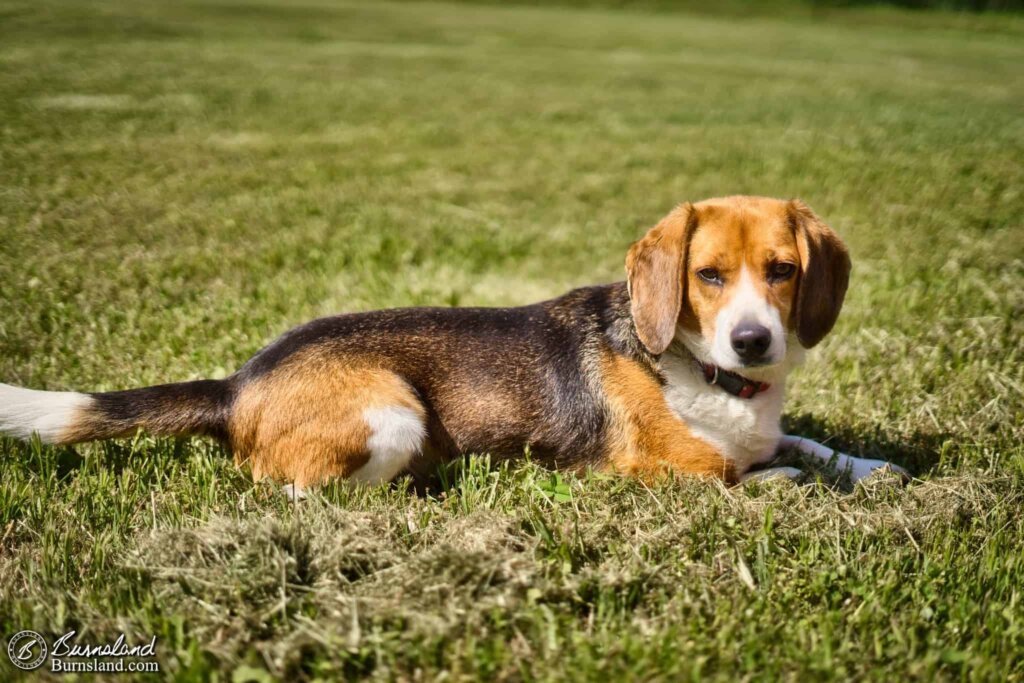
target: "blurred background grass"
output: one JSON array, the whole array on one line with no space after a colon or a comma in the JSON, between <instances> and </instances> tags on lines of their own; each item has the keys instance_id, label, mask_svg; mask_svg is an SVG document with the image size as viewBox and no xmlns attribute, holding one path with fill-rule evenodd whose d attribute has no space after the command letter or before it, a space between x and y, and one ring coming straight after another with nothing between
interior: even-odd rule
<instances>
[{"instance_id":1,"label":"blurred background grass","mask_svg":"<svg viewBox=\"0 0 1024 683\"><path fill-rule=\"evenodd\" d=\"M500 3L496 0L461 0L481 4L548 5L558 5L589 8L612 8L643 11L648 10L705 14L766 15L780 16L834 10L847 10L853 8L879 9L888 7L903 10L933 10L977 13L988 12L1011 13L1024 9L1024 3L1019 0L722 0L712 3L695 0L553 0L547 3L536 0L518 0L513 3Z\"/></svg>"}]
</instances>

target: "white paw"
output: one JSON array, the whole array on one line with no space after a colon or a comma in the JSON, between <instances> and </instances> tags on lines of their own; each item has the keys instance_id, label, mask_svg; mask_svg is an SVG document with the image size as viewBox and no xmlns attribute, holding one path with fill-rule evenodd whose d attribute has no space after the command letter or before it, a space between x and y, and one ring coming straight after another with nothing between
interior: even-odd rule
<instances>
[{"instance_id":1,"label":"white paw","mask_svg":"<svg viewBox=\"0 0 1024 683\"><path fill-rule=\"evenodd\" d=\"M840 469L849 473L851 480L855 483L873 475L878 471L888 470L896 473L906 480L911 478L909 473L904 469L887 461L861 458L846 456L845 467Z\"/></svg>"},{"instance_id":2,"label":"white paw","mask_svg":"<svg viewBox=\"0 0 1024 683\"><path fill-rule=\"evenodd\" d=\"M848 472L852 481L856 482L886 468L898 474L906 480L911 478L909 473L904 469L885 461L854 457L837 451L827 446L802 437L788 435L781 438L779 446L781 450L793 449L805 455L810 456L830 467L834 467L838 473Z\"/></svg>"},{"instance_id":3,"label":"white paw","mask_svg":"<svg viewBox=\"0 0 1024 683\"><path fill-rule=\"evenodd\" d=\"M782 478L797 479L803 476L805 472L793 467L777 467L745 473L741 478L741 482L758 481L764 481L772 479Z\"/></svg>"},{"instance_id":4,"label":"white paw","mask_svg":"<svg viewBox=\"0 0 1024 683\"><path fill-rule=\"evenodd\" d=\"M282 487L282 491L286 496L290 502L294 502L305 499L307 494L303 488L295 486L294 484L287 484Z\"/></svg>"}]
</instances>

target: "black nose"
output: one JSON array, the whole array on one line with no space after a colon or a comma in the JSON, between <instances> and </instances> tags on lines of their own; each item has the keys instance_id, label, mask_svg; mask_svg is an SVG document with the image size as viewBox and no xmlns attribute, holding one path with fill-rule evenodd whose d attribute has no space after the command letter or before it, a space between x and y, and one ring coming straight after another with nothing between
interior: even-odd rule
<instances>
[{"instance_id":1,"label":"black nose","mask_svg":"<svg viewBox=\"0 0 1024 683\"><path fill-rule=\"evenodd\" d=\"M732 330L730 339L732 348L743 361L749 362L761 359L771 344L771 333L765 326L749 323L741 323Z\"/></svg>"}]
</instances>

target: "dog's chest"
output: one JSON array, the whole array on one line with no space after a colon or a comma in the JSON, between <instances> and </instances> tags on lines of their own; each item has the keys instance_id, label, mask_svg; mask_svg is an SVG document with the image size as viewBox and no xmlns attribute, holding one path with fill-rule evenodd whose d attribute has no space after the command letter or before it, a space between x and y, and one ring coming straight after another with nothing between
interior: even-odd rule
<instances>
[{"instance_id":1,"label":"dog's chest","mask_svg":"<svg viewBox=\"0 0 1024 683\"><path fill-rule=\"evenodd\" d=\"M777 385L751 399L745 399L734 396L715 386L710 386L687 359L667 355L662 357L661 370L667 382L662 392L669 406L683 421L695 436L707 442L721 452L723 456L733 462L738 472L743 472L752 465L770 460L774 455L782 435L779 423L783 399L783 386Z\"/></svg>"}]
</instances>

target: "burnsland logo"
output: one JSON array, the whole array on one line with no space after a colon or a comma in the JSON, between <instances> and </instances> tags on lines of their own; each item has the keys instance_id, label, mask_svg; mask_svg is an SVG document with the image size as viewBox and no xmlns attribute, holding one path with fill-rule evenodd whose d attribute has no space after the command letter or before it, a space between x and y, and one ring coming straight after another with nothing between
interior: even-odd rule
<instances>
[{"instance_id":1,"label":"burnsland logo","mask_svg":"<svg viewBox=\"0 0 1024 683\"><path fill-rule=\"evenodd\" d=\"M45 640L36 631L24 630L14 635L9 641L7 650L9 658L15 666L24 670L33 670L39 667L45 659L48 651Z\"/></svg>"},{"instance_id":2,"label":"burnsland logo","mask_svg":"<svg viewBox=\"0 0 1024 683\"><path fill-rule=\"evenodd\" d=\"M8 642L7 652L12 663L19 668L28 671L39 668L46 660L49 652L50 671L58 673L65 672L85 673L104 672L108 673L127 672L159 672L159 663L152 660L156 655L156 637L143 644L129 645L123 632L112 642L97 644L79 643L76 638L77 632L72 630L58 638L48 647L46 640L39 634L33 631L25 630L14 635Z\"/></svg>"}]
</instances>

